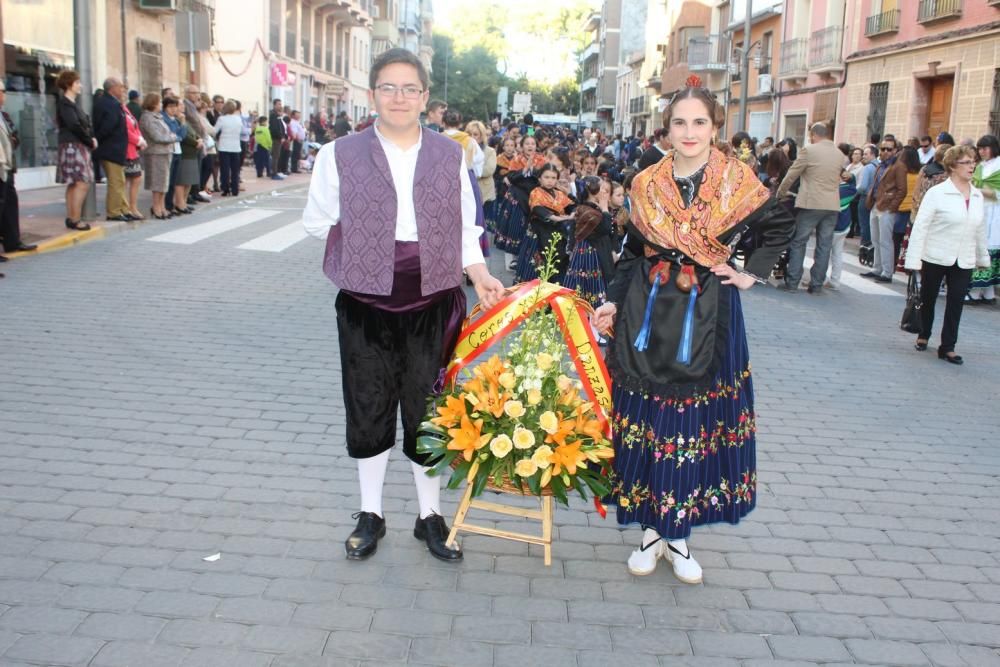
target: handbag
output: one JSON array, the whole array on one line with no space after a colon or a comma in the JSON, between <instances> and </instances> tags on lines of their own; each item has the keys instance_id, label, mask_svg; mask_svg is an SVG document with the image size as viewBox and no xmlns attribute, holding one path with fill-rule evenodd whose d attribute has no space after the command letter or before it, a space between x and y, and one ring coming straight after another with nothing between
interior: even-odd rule
<instances>
[{"instance_id":1,"label":"handbag","mask_svg":"<svg viewBox=\"0 0 1000 667\"><path fill-rule=\"evenodd\" d=\"M906 302L900 324L900 328L908 333L919 334L922 327L922 319L921 312L922 304L920 294L920 285L917 271L911 271L909 277L907 287Z\"/></svg>"}]
</instances>

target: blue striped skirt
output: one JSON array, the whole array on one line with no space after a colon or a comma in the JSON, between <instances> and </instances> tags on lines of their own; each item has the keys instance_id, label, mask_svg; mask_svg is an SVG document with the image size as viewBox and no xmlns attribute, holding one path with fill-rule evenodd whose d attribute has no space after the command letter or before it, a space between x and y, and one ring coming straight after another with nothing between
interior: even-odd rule
<instances>
[{"instance_id":1,"label":"blue striped skirt","mask_svg":"<svg viewBox=\"0 0 1000 667\"><path fill-rule=\"evenodd\" d=\"M614 386L612 393L612 421L615 456L613 464L611 502L616 505L618 522L623 525L635 523L654 528L666 539L687 539L693 526L719 522L736 523L754 508L756 499L756 426L748 349L738 290L732 288L729 343L712 388L702 393L670 399Z\"/></svg>"}]
</instances>

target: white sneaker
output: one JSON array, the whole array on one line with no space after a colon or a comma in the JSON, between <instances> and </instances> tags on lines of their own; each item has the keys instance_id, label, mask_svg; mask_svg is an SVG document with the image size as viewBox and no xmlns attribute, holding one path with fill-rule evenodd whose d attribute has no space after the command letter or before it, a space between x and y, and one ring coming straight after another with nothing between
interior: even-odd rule
<instances>
[{"instance_id":1,"label":"white sneaker","mask_svg":"<svg viewBox=\"0 0 1000 667\"><path fill-rule=\"evenodd\" d=\"M633 551L628 560L628 569L631 574L638 576L645 576L651 574L655 571L658 559L663 555L663 547L665 543L662 539L657 538L656 540Z\"/></svg>"},{"instance_id":2,"label":"white sneaker","mask_svg":"<svg viewBox=\"0 0 1000 667\"><path fill-rule=\"evenodd\" d=\"M677 579L688 584L700 584L703 580L702 567L692 556L685 540L675 540L668 542L664 541L661 550L664 558L672 564L674 573Z\"/></svg>"}]
</instances>

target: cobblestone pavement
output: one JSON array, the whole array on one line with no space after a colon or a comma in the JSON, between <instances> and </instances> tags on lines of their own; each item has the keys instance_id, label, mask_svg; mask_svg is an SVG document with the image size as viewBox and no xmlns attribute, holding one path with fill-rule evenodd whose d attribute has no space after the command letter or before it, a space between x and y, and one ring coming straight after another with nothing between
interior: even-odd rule
<instances>
[{"instance_id":1,"label":"cobblestone pavement","mask_svg":"<svg viewBox=\"0 0 1000 667\"><path fill-rule=\"evenodd\" d=\"M332 288L320 271L322 243L295 234L302 192L214 213L226 224L198 228L200 218L160 223L71 250L22 261L0 286L0 664L123 666L501 665L591 666L871 664L875 665L1000 665L1000 421L996 409L998 309L966 309L958 351L968 360L961 369L912 350L912 337L898 330L902 288L864 292L851 288L818 297L756 288L745 297L759 407L759 505L743 524L698 530L690 543L705 569L705 585L684 586L664 567L645 579L631 577L623 565L639 535L579 504L556 511L555 561L546 569L536 549L481 537L465 537L466 559L458 566L435 562L410 532L417 507L409 467L397 451L386 485L387 537L372 560L349 564L342 551L358 502L354 464L345 456ZM447 512L453 512L458 495L446 491ZM185 227L187 234L149 239Z\"/></svg>"}]
</instances>

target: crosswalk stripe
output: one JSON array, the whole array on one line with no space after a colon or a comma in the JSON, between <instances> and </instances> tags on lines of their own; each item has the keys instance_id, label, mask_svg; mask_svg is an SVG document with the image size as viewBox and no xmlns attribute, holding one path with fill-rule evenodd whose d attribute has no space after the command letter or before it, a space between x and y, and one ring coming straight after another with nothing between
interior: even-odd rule
<instances>
[{"instance_id":1,"label":"crosswalk stripe","mask_svg":"<svg viewBox=\"0 0 1000 667\"><path fill-rule=\"evenodd\" d=\"M249 209L207 222L194 225L155 236L148 239L153 241L189 245L226 232L251 224L272 216L280 212L266 209Z\"/></svg>"},{"instance_id":2,"label":"crosswalk stripe","mask_svg":"<svg viewBox=\"0 0 1000 667\"><path fill-rule=\"evenodd\" d=\"M241 249L271 252L281 252L308 237L301 219L237 246Z\"/></svg>"}]
</instances>

